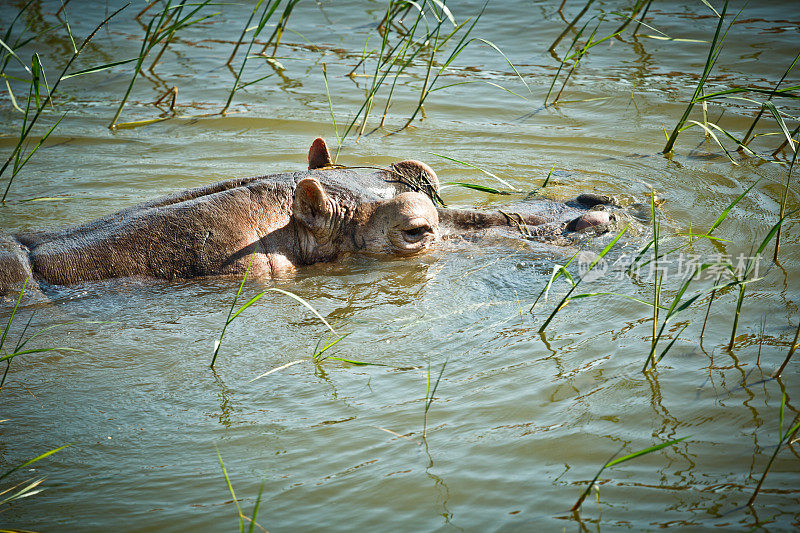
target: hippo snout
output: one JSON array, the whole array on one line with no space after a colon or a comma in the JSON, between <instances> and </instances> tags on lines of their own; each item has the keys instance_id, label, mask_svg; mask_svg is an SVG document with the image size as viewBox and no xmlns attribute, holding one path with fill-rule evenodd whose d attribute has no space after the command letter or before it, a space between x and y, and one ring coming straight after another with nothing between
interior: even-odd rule
<instances>
[{"instance_id":1,"label":"hippo snout","mask_svg":"<svg viewBox=\"0 0 800 533\"><path fill-rule=\"evenodd\" d=\"M568 223L567 228L570 231L581 231L599 225L607 224L611 221L611 217L610 213L604 210L592 210Z\"/></svg>"}]
</instances>

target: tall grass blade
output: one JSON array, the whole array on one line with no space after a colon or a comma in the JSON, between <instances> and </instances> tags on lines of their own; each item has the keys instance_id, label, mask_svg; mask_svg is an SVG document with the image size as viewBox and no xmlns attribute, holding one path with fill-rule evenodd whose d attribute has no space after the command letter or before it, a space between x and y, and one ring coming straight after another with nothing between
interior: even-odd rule
<instances>
[{"instance_id":1,"label":"tall grass blade","mask_svg":"<svg viewBox=\"0 0 800 533\"><path fill-rule=\"evenodd\" d=\"M493 173L478 166L471 163L460 160L444 155L438 153L430 152L426 152L428 153L441 158L447 160L478 170L488 176L498 181L507 187L515 191L519 191L512 184Z\"/></svg>"},{"instance_id":2,"label":"tall grass blade","mask_svg":"<svg viewBox=\"0 0 800 533\"><path fill-rule=\"evenodd\" d=\"M773 463L777 455L783 446L800 428L800 420L786 431L786 433L782 433L783 419L783 411L786 400L786 393L783 391L780 413L779 433L778 434L779 440L774 452L770 458L764 471L751 497L747 503L748 506L752 506L759 493L765 479L770 470ZM794 419L798 420L799 416Z\"/></svg>"},{"instance_id":3,"label":"tall grass blade","mask_svg":"<svg viewBox=\"0 0 800 533\"><path fill-rule=\"evenodd\" d=\"M216 344L210 367L213 368L225 333L228 326L244 311L263 297L269 292L277 292L293 299L312 311L315 316L319 318L332 333L336 334L335 330L313 306L301 297L295 294L285 290L273 287L259 293L254 296L234 312L235 307L240 297L246 280L252 265L255 255L253 255L249 263L232 304L219 338Z\"/></svg>"},{"instance_id":4,"label":"tall grass blade","mask_svg":"<svg viewBox=\"0 0 800 533\"><path fill-rule=\"evenodd\" d=\"M71 446L73 444L67 444L51 450L50 450L31 459L9 470L4 473L0 474L0 481L15 472L29 465L47 457L64 449Z\"/></svg>"},{"instance_id":5,"label":"tall grass blade","mask_svg":"<svg viewBox=\"0 0 800 533\"><path fill-rule=\"evenodd\" d=\"M595 483L601 474L605 469L613 466L656 451L686 440L688 436L666 442L637 451L619 458L614 459L607 462L603 465L576 502L571 509L572 513L578 511L584 500L590 493Z\"/></svg>"},{"instance_id":6,"label":"tall grass blade","mask_svg":"<svg viewBox=\"0 0 800 533\"><path fill-rule=\"evenodd\" d=\"M771 100L776 92L787 76L793 69L800 57L800 52L798 52L793 61L776 84L771 95L768 96L767 101ZM745 145L749 142L750 136L753 132L764 111L763 105L762 107L743 137L742 141Z\"/></svg>"},{"instance_id":7,"label":"tall grass blade","mask_svg":"<svg viewBox=\"0 0 800 533\"><path fill-rule=\"evenodd\" d=\"M665 146L661 153L667 154L672 151L675 142L679 133L686 122L697 100L702 94L703 88L712 68L717 56L721 49L722 43L728 30L720 37L721 32L728 6L728 0L725 0L721 14L718 15L719 19L704 68L693 95L682 116L676 125Z\"/></svg>"},{"instance_id":8,"label":"tall grass blade","mask_svg":"<svg viewBox=\"0 0 800 533\"><path fill-rule=\"evenodd\" d=\"M772 377L776 378L780 377L783 371L799 346L798 339L800 336L800 322L796 331L795 336L787 356L779 368Z\"/></svg>"},{"instance_id":9,"label":"tall grass blade","mask_svg":"<svg viewBox=\"0 0 800 533\"><path fill-rule=\"evenodd\" d=\"M309 361L306 359L302 359L300 360L296 360L291 362L272 369L268 371L263 373L247 382L250 383L268 375L303 362Z\"/></svg>"},{"instance_id":10,"label":"tall grass blade","mask_svg":"<svg viewBox=\"0 0 800 533\"><path fill-rule=\"evenodd\" d=\"M785 215L786 207L793 168L795 164L799 150L793 145L793 156L787 172L787 176L782 193L779 213L782 218ZM776 236L775 246L773 256L773 261L777 263L781 239L781 231L779 230Z\"/></svg>"},{"instance_id":11,"label":"tall grass blade","mask_svg":"<svg viewBox=\"0 0 800 533\"><path fill-rule=\"evenodd\" d=\"M4 164L0 168L0 178L12 161L18 162L20 158L20 154L23 146L46 106L50 103L66 73L70 68L73 63L100 29L107 24L110 20L127 7L128 3L126 5L115 11L100 23L84 40L79 47L70 57L52 88L48 92L44 102L37 109L30 121L27 120L27 112L23 121L23 129L14 148ZM5 202L13 181L13 175L8 182L0 202Z\"/></svg>"},{"instance_id":12,"label":"tall grass blade","mask_svg":"<svg viewBox=\"0 0 800 533\"><path fill-rule=\"evenodd\" d=\"M476 184L460 182L445 182L441 185L449 185L461 187L482 192L499 195L509 195L509 192L500 190L485 186Z\"/></svg>"},{"instance_id":13,"label":"tall grass blade","mask_svg":"<svg viewBox=\"0 0 800 533\"><path fill-rule=\"evenodd\" d=\"M333 108L328 82L326 65L323 61L322 68L323 76L329 108L337 142L337 149L336 153L337 157L342 144L342 140L340 137ZM337 161L334 159L334 163Z\"/></svg>"},{"instance_id":14,"label":"tall grass blade","mask_svg":"<svg viewBox=\"0 0 800 533\"><path fill-rule=\"evenodd\" d=\"M540 334L544 332L559 310L563 308L570 300L571 294L596 265L611 249L626 231L630 227L626 225L606 246L590 264L585 272L572 286L567 293L546 320L539 330Z\"/></svg>"},{"instance_id":15,"label":"tall grass blade","mask_svg":"<svg viewBox=\"0 0 800 533\"><path fill-rule=\"evenodd\" d=\"M237 510L238 517L239 523L239 531L242 532L244 531L244 516L233 488L222 458L220 453L217 448L217 455L227 486Z\"/></svg>"},{"instance_id":16,"label":"tall grass blade","mask_svg":"<svg viewBox=\"0 0 800 533\"><path fill-rule=\"evenodd\" d=\"M250 519L250 526L248 529L248 533L253 533L254 528L257 524L257 518L262 498L263 490L264 486L264 482L262 481L256 501L253 509L252 516Z\"/></svg>"},{"instance_id":17,"label":"tall grass blade","mask_svg":"<svg viewBox=\"0 0 800 533\"><path fill-rule=\"evenodd\" d=\"M40 478L29 483L16 492L0 500L0 505L24 498L32 496L41 492L44 489L34 490L44 482L45 478ZM16 489L31 480L20 483L0 492L0 497ZM0 533L25 533L21 530L0 530Z\"/></svg>"},{"instance_id":18,"label":"tall grass blade","mask_svg":"<svg viewBox=\"0 0 800 533\"><path fill-rule=\"evenodd\" d=\"M550 180L555 168L555 163L554 163L549 172L543 184L542 183L542 188L544 188L548 185L549 181Z\"/></svg>"},{"instance_id":19,"label":"tall grass blade","mask_svg":"<svg viewBox=\"0 0 800 533\"><path fill-rule=\"evenodd\" d=\"M539 294L534 302L530 307L529 312L532 313L534 308L543 295L544 295L546 301L548 299L549 291L553 283L562 275L568 279L572 286L575 286L575 281L567 269L567 268L579 254L581 250L579 250L569 259L565 265L554 265L551 275L548 282Z\"/></svg>"},{"instance_id":20,"label":"tall grass blade","mask_svg":"<svg viewBox=\"0 0 800 533\"><path fill-rule=\"evenodd\" d=\"M557 70L552 80L544 101L543 105L547 107L549 98L553 90L555 84L559 76L567 61L566 57L570 55L570 53L577 43L582 34L588 25L588 21L576 34L571 43L565 55L565 59L561 61Z\"/></svg>"},{"instance_id":21,"label":"tall grass blade","mask_svg":"<svg viewBox=\"0 0 800 533\"><path fill-rule=\"evenodd\" d=\"M431 387L431 371L430 360L428 363L428 370L427 374L425 403L423 437L425 437L427 432L427 420L428 412L435 398L436 391L448 362L447 358L442 365L436 380L432 388Z\"/></svg>"},{"instance_id":22,"label":"tall grass blade","mask_svg":"<svg viewBox=\"0 0 800 533\"><path fill-rule=\"evenodd\" d=\"M581 17L586 13L595 0L588 0L582 9L578 14L567 26L563 31L550 46L548 49L549 51L553 51L560 42L567 34L576 24Z\"/></svg>"},{"instance_id":23,"label":"tall grass blade","mask_svg":"<svg viewBox=\"0 0 800 533\"><path fill-rule=\"evenodd\" d=\"M743 303L745 288L747 284L755 280L746 280L759 260L761 254L768 244L779 231L786 217L798 211L794 209L791 213L785 214L780 218L767 234L754 255L749 258L741 279L737 280L739 287L739 293L731 335L728 347L728 350L732 350L734 345L741 309Z\"/></svg>"},{"instance_id":24,"label":"tall grass blade","mask_svg":"<svg viewBox=\"0 0 800 533\"><path fill-rule=\"evenodd\" d=\"M21 289L10 316L5 328L0 336L0 349L1 351L4 344L12 323L15 316L28 283L30 279L29 275L24 281Z\"/></svg>"},{"instance_id":25,"label":"tall grass blade","mask_svg":"<svg viewBox=\"0 0 800 533\"><path fill-rule=\"evenodd\" d=\"M251 258L237 292L230 307L229 312L219 338L216 344L214 353L210 364L210 368L214 369L215 362L219 352L224 335L229 324L231 323L233 311L240 296L256 254L252 254Z\"/></svg>"},{"instance_id":26,"label":"tall grass blade","mask_svg":"<svg viewBox=\"0 0 800 533\"><path fill-rule=\"evenodd\" d=\"M261 15L257 27L253 30L253 34L241 64L235 78L227 100L220 112L221 115L224 115L230 106L237 91L243 87L240 84L240 80L243 74L247 61L251 56L251 50L257 38L263 30L267 23L275 12L281 0L275 0L267 2ZM260 0L256 8L261 4Z\"/></svg>"},{"instance_id":27,"label":"tall grass blade","mask_svg":"<svg viewBox=\"0 0 800 533\"><path fill-rule=\"evenodd\" d=\"M506 61L520 80L525 86L528 90L531 95L532 91L522 76L514 65L506 55L502 51L500 48L490 41L481 38L475 39L491 47L501 55Z\"/></svg>"}]
</instances>

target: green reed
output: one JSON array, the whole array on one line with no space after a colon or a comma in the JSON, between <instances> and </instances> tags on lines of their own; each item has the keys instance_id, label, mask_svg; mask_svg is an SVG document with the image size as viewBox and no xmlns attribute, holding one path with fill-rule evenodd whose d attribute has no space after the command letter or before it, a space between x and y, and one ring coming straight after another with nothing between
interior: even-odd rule
<instances>
[{"instance_id":1,"label":"green reed","mask_svg":"<svg viewBox=\"0 0 800 533\"><path fill-rule=\"evenodd\" d=\"M322 66L323 78L326 91L326 96L333 126L337 142L337 150L333 161L335 164L342 144L342 140L339 134L339 130L337 125L328 82L326 63L322 62Z\"/></svg>"},{"instance_id":2,"label":"green reed","mask_svg":"<svg viewBox=\"0 0 800 533\"><path fill-rule=\"evenodd\" d=\"M653 0L636 0L631 8L630 16L614 12L610 13L625 19L615 31L604 37L595 39L601 23L603 23L606 16L605 12L592 17L579 29L574 30L578 22L588 11L595 0L588 0L577 15L570 21L562 32L549 47L548 51L555 55L555 50L558 45L570 31L575 31L575 35L570 44L563 59L559 61L559 65L544 100L544 107L556 104L568 82L584 57L588 54L592 48L623 33L630 23L636 20L637 15L642 12L633 33L637 31L647 14ZM572 63L553 102L549 101L550 97L563 69L571 61ZM584 44L578 45L580 39L588 26L594 19L598 19L598 23Z\"/></svg>"},{"instance_id":3,"label":"green reed","mask_svg":"<svg viewBox=\"0 0 800 533\"><path fill-rule=\"evenodd\" d=\"M630 23L634 21L639 13L643 12L637 23L636 27L633 31L634 35L642 23L648 12L652 4L653 0L636 0L631 10L631 15L622 15L625 19L621 26L617 29L616 33L618 34L625 30Z\"/></svg>"},{"instance_id":4,"label":"green reed","mask_svg":"<svg viewBox=\"0 0 800 533\"><path fill-rule=\"evenodd\" d=\"M280 0L268 0L264 6L259 17L258 23L252 31L252 35L246 52L243 58L240 66L236 74L233 85L229 93L228 98L219 114L224 115L230 106L237 91L270 77L273 74L269 74L243 84L241 82L241 78L248 60L251 56L251 51L257 39L275 12L281 2ZM263 0L258 0L251 13L250 17L244 27L241 35L235 46L229 62L233 59L244 36L250 29L250 25L259 8L262 4ZM291 0L288 5L293 8L293 3ZM277 49L277 41L275 45Z\"/></svg>"},{"instance_id":5,"label":"green reed","mask_svg":"<svg viewBox=\"0 0 800 533\"><path fill-rule=\"evenodd\" d=\"M595 0L587 0L586 4L578 14L567 26L563 31L555 40L548 49L551 52L555 50L555 48L560 42L569 32L573 28L574 28L578 21L589 9ZM561 8L563 8L564 2L561 7L558 11L561 12ZM583 31L579 32L579 34Z\"/></svg>"},{"instance_id":6,"label":"green reed","mask_svg":"<svg viewBox=\"0 0 800 533\"><path fill-rule=\"evenodd\" d=\"M755 254L749 257L743 274L738 278L734 269L730 268L731 274L739 288L739 292L735 312L731 335L727 350L732 350L734 346L741 310L743 303L746 286L762 278L756 278L748 279L760 260L762 252L773 238L775 238L785 219L799 210L797 209L787 214L783 214L777 222L772 227L762 241Z\"/></svg>"},{"instance_id":7,"label":"green reed","mask_svg":"<svg viewBox=\"0 0 800 533\"><path fill-rule=\"evenodd\" d=\"M39 488L45 480L44 477L36 479L35 477L18 483L7 488L0 490L0 506L4 505L23 498L29 497L41 492L43 489ZM70 443L48 451L24 462L0 475L0 481L14 473L34 463L60 451L72 445ZM0 507L0 512L7 510Z\"/></svg>"},{"instance_id":8,"label":"green reed","mask_svg":"<svg viewBox=\"0 0 800 533\"><path fill-rule=\"evenodd\" d=\"M658 309L665 309L660 306L654 311L653 322L653 333L650 351L642 367L642 372L648 372L648 364L652 370L672 347L679 337L688 326L688 323L677 333L657 358L655 352L668 324L680 313L688 308L696 301L708 292L713 293L719 289L739 284L735 281L721 285L715 285L709 289L703 290L683 301L683 298L692 281L699 277L702 272L712 267L730 267L730 264L716 263L707 263L699 266L687 280L681 285L663 317L660 328L656 331L658 324ZM658 284L656 289L660 291L660 284Z\"/></svg>"},{"instance_id":9,"label":"green reed","mask_svg":"<svg viewBox=\"0 0 800 533\"><path fill-rule=\"evenodd\" d=\"M332 332L328 334L328 339L320 349L322 342L322 336L318 341L314 349L312 356L312 360L316 362L320 362L332 357L331 356L321 357L323 353L324 353L337 344L353 332L350 332L342 335L332 340L335 335ZM360 365L369 364L361 362L354 362L354 364ZM342 360L344 359L333 357L334 360ZM346 361L350 363L354 361Z\"/></svg>"},{"instance_id":10,"label":"green reed","mask_svg":"<svg viewBox=\"0 0 800 533\"><path fill-rule=\"evenodd\" d=\"M758 184L761 178L758 178L729 204L720 213L706 232L702 233L694 233L690 231L681 235L687 237L687 242L671 249L665 252L654 254L651 259L644 261L643 260L647 251L655 244L655 240L651 238L642 248L626 270L630 274L637 268L641 268L668 255L690 246L700 239L704 239L712 241L721 241L721 239L712 234L727 218L732 209ZM651 203L651 213L654 211Z\"/></svg>"},{"instance_id":11,"label":"green reed","mask_svg":"<svg viewBox=\"0 0 800 533\"><path fill-rule=\"evenodd\" d=\"M507 56L494 44L487 40L471 36L472 31L486 9L486 3L477 15L458 24L447 6L439 0L427 0L420 3L397 1L390 2L382 23L378 28L381 38L379 46L367 52L368 37L361 59L350 73L351 78L360 65L364 65L364 74L370 81L365 87L365 95L362 103L341 136L342 141L354 131L359 136L364 134L378 95L388 83L389 88L380 122L376 129L383 128L401 75L415 74L418 66L422 62L420 75L422 79L414 109L401 127L396 131L401 131L410 126L420 113L424 116L424 103L433 92L475 81L459 82L447 85L439 85L440 80L450 66L471 43L480 42L499 52L527 88L527 84ZM394 18L402 15L413 7L417 12L408 30L394 23ZM367 76L366 65L372 55L376 57L373 71ZM398 39L393 43L391 39L391 28L398 28ZM445 33L443 26L448 21L454 26L451 32ZM447 57L442 52L443 48L453 45ZM485 82L514 94L500 85L487 81ZM398 4L409 8L399 9ZM428 16L434 19L430 23Z\"/></svg>"},{"instance_id":12,"label":"green reed","mask_svg":"<svg viewBox=\"0 0 800 533\"><path fill-rule=\"evenodd\" d=\"M773 157L777 157L777 154L781 152L790 142L785 139L772 154ZM800 131L800 124L791 132L791 137L796 137ZM798 142L793 140L792 147L795 150L798 146Z\"/></svg>"},{"instance_id":13,"label":"green reed","mask_svg":"<svg viewBox=\"0 0 800 533\"><path fill-rule=\"evenodd\" d=\"M791 344L787 356L779 368L774 374L773 377L777 378L780 377L783 371L794 354L798 347L800 347L800 343L797 342L800 337L800 324L799 322L795 334L794 339ZM762 333L761 335L763 340L763 323L762 326ZM759 351L759 358L760 356L760 349Z\"/></svg>"},{"instance_id":14,"label":"green reed","mask_svg":"<svg viewBox=\"0 0 800 533\"><path fill-rule=\"evenodd\" d=\"M776 84L771 94L767 95L767 101L770 101L776 94L785 79L794 68L800 58L800 52L799 52ZM742 145L746 146L750 142L754 129L762 116L765 109L763 105L742 138Z\"/></svg>"},{"instance_id":15,"label":"green reed","mask_svg":"<svg viewBox=\"0 0 800 533\"><path fill-rule=\"evenodd\" d=\"M153 49L161 43L166 47L173 39L177 32L219 14L215 13L192 18L203 8L207 6L211 0L205 0L197 4L188 4L183 0L178 5L172 6L172 0L167 0L163 10L151 17L146 27L141 46L137 57L129 61L136 61L132 77L116 111L108 127L113 130L120 126L118 120L130 96L136 80L142 69L143 63ZM150 68L154 66L163 52L163 48ZM182 14L185 7L191 7L186 15Z\"/></svg>"},{"instance_id":16,"label":"green reed","mask_svg":"<svg viewBox=\"0 0 800 533\"><path fill-rule=\"evenodd\" d=\"M604 257L613 247L626 231L630 227L626 225L604 248L593 260L587 268L584 274L576 281L570 273L566 270L565 266L558 266L554 267L554 272L549 281L545 289L549 289L555 279L563 274L571 283L571 287L551 313L540 328L538 333L542 334L546 329L557 313L573 299L583 298L601 295L609 295L614 293L603 292L601 293L585 293L572 296L572 294L591 271ZM625 296L633 300L642 301L635 298ZM577 254L570 261L571 263Z\"/></svg>"},{"instance_id":17,"label":"green reed","mask_svg":"<svg viewBox=\"0 0 800 533\"><path fill-rule=\"evenodd\" d=\"M437 157L450 161L478 170L484 174L496 180L513 191L517 191L519 190L506 180L487 170L474 164L433 152L426 152ZM482 190L485 192L492 192L496 194L509 194L507 193L486 187L469 184L457 183L460 185L469 188L473 188L477 190Z\"/></svg>"},{"instance_id":18,"label":"green reed","mask_svg":"<svg viewBox=\"0 0 800 533\"><path fill-rule=\"evenodd\" d=\"M702 346L705 331L710 313L710 310L716 296L717 288L720 284L724 272L720 272L712 288L710 296L706 307L706 311L703 324L700 335L700 345Z\"/></svg>"},{"instance_id":19,"label":"green reed","mask_svg":"<svg viewBox=\"0 0 800 533\"><path fill-rule=\"evenodd\" d=\"M14 58L30 76L30 80L25 82L28 86L27 102L24 112L15 104L15 108L23 113L20 129L16 144L6 160L0 168L0 178L11 164L11 173L0 202L5 202L14 179L30 159L38 150L67 114L65 113L36 141L32 148L25 153L34 128L48 105L53 106L53 98L63 80L76 76L101 71L126 62L118 61L67 74L73 64L100 29L127 6L123 6L105 19L77 46L69 25L65 25L72 45L72 52L61 72L50 88L38 54L33 54L30 68L21 60L12 47L5 42L11 34L12 28L23 12L30 5L30 1L20 11L6 32L2 45L5 52L2 74L13 100L13 95L8 80L13 78L5 73L7 60ZM19 37L14 46L18 47L28 43L31 39L24 40Z\"/></svg>"},{"instance_id":20,"label":"green reed","mask_svg":"<svg viewBox=\"0 0 800 533\"><path fill-rule=\"evenodd\" d=\"M554 163L547 175L541 187L542 188L546 188L551 178L554 171L555 167L556 164Z\"/></svg>"},{"instance_id":21,"label":"green reed","mask_svg":"<svg viewBox=\"0 0 800 533\"><path fill-rule=\"evenodd\" d=\"M781 84L792 71L800 58L800 52L789 65L780 79L772 89L757 87L738 87L705 94L705 85L711 71L719 56L726 35L744 9L740 10L730 23L725 31L720 35L727 6L726 0L715 33L704 68L694 93L683 115L676 125L662 152L666 154L672 151L676 139L679 133L696 126L704 130L706 137L714 140L733 164L737 164L729 150L725 147L717 132L735 143L739 152L762 159L765 159L747 146L756 136L765 134L753 134L756 126L766 111L774 118L785 140L771 156L776 157L782 148L792 142L790 138L800 130L800 125L794 132L790 133L783 118L783 114L776 107L772 101L775 97L799 100L800 96L796 92L800 86L780 88ZM706 107L708 102L719 100L725 98L732 99L754 104L758 106L758 113L747 130L741 138L717 124L708 121ZM693 107L699 103L703 105L703 122L688 119ZM734 95L743 93L763 94L767 96L765 101Z\"/></svg>"},{"instance_id":22,"label":"green reed","mask_svg":"<svg viewBox=\"0 0 800 533\"><path fill-rule=\"evenodd\" d=\"M692 274L680 287L667 308L661 304L664 270L659 267L659 260L672 252L660 253L661 227L661 213L657 208L655 191L651 190L650 194L651 204L651 216L653 237L638 256L636 260L640 259L645 251L652 247L654 268L655 272L653 288L652 311L652 330L650 350L642 368L642 372L646 372L649 364L651 369L665 356L688 326L688 323L674 336L658 357L656 357L656 350L668 324L679 313L687 309L707 291L703 291L686 300L682 301L685 294L690 285L703 271L714 266L722 266L717 264L704 264L697 268ZM659 329L660 311L666 311ZM710 290L715 292L718 287L714 286ZM712 226L707 235L716 227Z\"/></svg>"},{"instance_id":23,"label":"green reed","mask_svg":"<svg viewBox=\"0 0 800 533\"><path fill-rule=\"evenodd\" d=\"M424 50L432 35L430 30L424 39L420 39L418 43L415 37L421 23L424 19L424 10L417 5L418 12L412 25L393 46L389 44L390 32L384 30L374 70L369 87L365 89L366 93L364 101L345 130L341 138L342 143L361 119L360 131L364 131L372 109L375 96L393 70L395 74L385 111L384 118L388 110L391 99L397 80L416 57ZM385 19L400 13L393 9L394 2L390 2ZM368 55L365 51L359 64L365 64ZM444 19L439 19L434 29L438 29L444 22ZM337 149L337 157L340 148L341 144Z\"/></svg>"},{"instance_id":24,"label":"green reed","mask_svg":"<svg viewBox=\"0 0 800 533\"><path fill-rule=\"evenodd\" d=\"M651 352L649 358L653 356L658 340L656 332L659 316L659 305L661 293L661 288L663 280L663 271L658 266L658 259L655 259L655 265L656 274L655 278L652 308L653 312ZM656 196L655 191L651 188L650 192L651 206L651 214L653 237L653 253L655 258L659 257L660 219L660 212L656 208Z\"/></svg>"},{"instance_id":25,"label":"green reed","mask_svg":"<svg viewBox=\"0 0 800 533\"><path fill-rule=\"evenodd\" d=\"M427 433L427 417L431 406L435 398L436 391L440 382L449 359L445 360L442 365L433 387L431 387L431 364L429 359L428 363L426 385L425 403L424 414L423 438L425 438Z\"/></svg>"},{"instance_id":26,"label":"green reed","mask_svg":"<svg viewBox=\"0 0 800 533\"><path fill-rule=\"evenodd\" d=\"M20 291L7 323L0 335L0 362L6 362L6 367L0 380L0 389L2 389L9 371L13 359L17 356L56 351L63 352L81 352L81 350L65 347L33 348L25 349L25 346L32 340L38 337L47 331L57 327L63 326L65 324L57 324L46 327L31 335L25 338L27 332L34 316L35 312L32 312L27 322L19 336L15 347L9 352L4 352L3 350L23 296L29 280L30 276L26 278Z\"/></svg>"},{"instance_id":27,"label":"green reed","mask_svg":"<svg viewBox=\"0 0 800 533\"><path fill-rule=\"evenodd\" d=\"M217 448L217 455L227 486L237 510L237 516L239 524L239 532L244 533L245 529L245 520L249 522L248 533L252 533L256 526L263 531L267 531L257 523L257 518L263 494L264 482L262 481L256 501L254 505L251 517L248 517L244 514L237 498L219 450Z\"/></svg>"},{"instance_id":28,"label":"green reed","mask_svg":"<svg viewBox=\"0 0 800 533\"><path fill-rule=\"evenodd\" d=\"M779 439L775 450L770 458L760 479L751 497L747 503L748 506L752 506L759 493L765 479L770 470L773 463L777 455L785 443L791 441L793 437L800 429L800 414L795 418L796 424L790 427L785 433L783 432L784 412L786 401L786 393L783 391L779 415L778 434Z\"/></svg>"},{"instance_id":29,"label":"green reed","mask_svg":"<svg viewBox=\"0 0 800 533\"><path fill-rule=\"evenodd\" d=\"M578 512L586 497L590 494L592 489L602 473L605 469L659 450L686 440L689 436L658 444L626 455L618 458L613 458L602 465L598 472L589 483L586 490L582 493L570 510L573 513Z\"/></svg>"},{"instance_id":30,"label":"green reed","mask_svg":"<svg viewBox=\"0 0 800 533\"><path fill-rule=\"evenodd\" d=\"M292 11L299 1L300 0L286 0L284 11L283 11L273 32L260 52L261 55L267 55L267 49L271 44L274 46L272 55L274 56L276 52Z\"/></svg>"},{"instance_id":31,"label":"green reed","mask_svg":"<svg viewBox=\"0 0 800 533\"><path fill-rule=\"evenodd\" d=\"M572 54L568 54L576 44L588 24L588 21L576 35L571 44L566 57L562 60L550 86L544 102L545 107L548 106L548 101L551 93L560 73L564 66L569 61L573 61L563 81L560 89L553 100L549 105L554 105L559 99L566 85L583 58L587 55L590 49L620 34L622 30L616 32L596 40L595 37L600 25L601 20L590 35L586 43L581 46Z\"/></svg>"},{"instance_id":32,"label":"green reed","mask_svg":"<svg viewBox=\"0 0 800 533\"><path fill-rule=\"evenodd\" d=\"M233 300L219 338L216 343L215 348L210 367L213 369L227 328L240 314L263 297L270 292L277 292L293 299L307 308L318 318L319 318L332 333L336 334L335 330L313 306L301 297L291 292L281 289L273 287L259 293L254 296L234 312L255 258L255 254L253 254L249 262L237 292Z\"/></svg>"},{"instance_id":33,"label":"green reed","mask_svg":"<svg viewBox=\"0 0 800 533\"><path fill-rule=\"evenodd\" d=\"M671 152L678 135L685 124L694 106L702 94L704 86L721 50L724 39L733 22L728 27L722 35L720 36L728 6L728 0L725 0L715 32L703 70L693 95L683 115L676 125L668 139L666 144L662 151L665 154Z\"/></svg>"},{"instance_id":34,"label":"green reed","mask_svg":"<svg viewBox=\"0 0 800 533\"><path fill-rule=\"evenodd\" d=\"M786 206L789 193L792 172L794 167L799 149L795 145L794 149L792 159L787 172L787 176L781 196L779 216L782 218L786 215ZM773 257L773 261L777 263L781 239L781 232L780 229L776 235Z\"/></svg>"}]
</instances>

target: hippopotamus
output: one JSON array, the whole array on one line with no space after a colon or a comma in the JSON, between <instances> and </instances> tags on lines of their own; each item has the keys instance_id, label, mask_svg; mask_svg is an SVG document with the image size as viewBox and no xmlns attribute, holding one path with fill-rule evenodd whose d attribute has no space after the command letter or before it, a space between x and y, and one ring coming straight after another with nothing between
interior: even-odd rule
<instances>
[{"instance_id":1,"label":"hippopotamus","mask_svg":"<svg viewBox=\"0 0 800 533\"><path fill-rule=\"evenodd\" d=\"M401 256L420 253L448 234L482 230L497 226L528 228L527 235L550 235L604 226L612 215L591 207L611 202L601 195L581 195L571 208L562 208L556 217L444 208L438 195L439 183L436 174L427 164L413 160L400 161L387 169L348 169L334 164L324 140L316 139L309 150L307 171L234 179L186 190L132 207L84 224L53 230L0 235L0 296L18 290L28 278L40 284L67 285L79 282L124 277L148 277L168 280L243 274L248 268L251 276L269 278L290 276L299 266L335 260L348 252Z\"/></svg>"}]
</instances>

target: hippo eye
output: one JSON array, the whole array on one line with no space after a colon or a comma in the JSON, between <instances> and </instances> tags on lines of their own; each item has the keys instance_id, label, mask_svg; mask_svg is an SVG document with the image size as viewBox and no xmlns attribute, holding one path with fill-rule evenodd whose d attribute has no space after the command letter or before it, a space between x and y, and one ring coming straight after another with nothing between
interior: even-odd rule
<instances>
[{"instance_id":1,"label":"hippo eye","mask_svg":"<svg viewBox=\"0 0 800 533\"><path fill-rule=\"evenodd\" d=\"M432 232L431 226L427 224L424 224L403 230L402 231L405 239L411 242L417 241L424 237L426 234Z\"/></svg>"}]
</instances>

